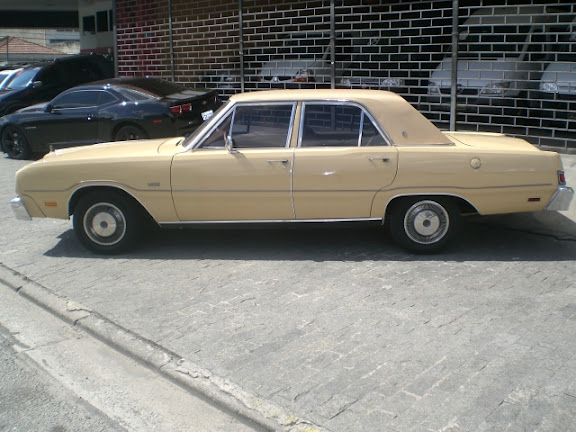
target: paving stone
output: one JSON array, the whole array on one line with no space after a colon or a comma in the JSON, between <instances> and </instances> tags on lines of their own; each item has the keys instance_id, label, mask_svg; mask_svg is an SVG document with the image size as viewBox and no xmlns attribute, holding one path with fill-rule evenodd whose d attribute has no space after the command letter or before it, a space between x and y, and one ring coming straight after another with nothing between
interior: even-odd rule
<instances>
[{"instance_id":1,"label":"paving stone","mask_svg":"<svg viewBox=\"0 0 576 432\"><path fill-rule=\"evenodd\" d=\"M129 254L112 257L97 257L84 250L75 238L69 221L37 220L30 222L16 221L6 208L0 215L0 265L23 274L61 296L76 301L230 381L246 391L335 432L357 430L374 432L539 431L569 432L575 429L576 403L576 243L509 229L505 221L517 226L522 215L466 222L460 243L441 256L412 256L379 239L371 229L204 230L161 232ZM0 158L0 200L6 203L13 197L13 172L25 163Z\"/></svg>"}]
</instances>

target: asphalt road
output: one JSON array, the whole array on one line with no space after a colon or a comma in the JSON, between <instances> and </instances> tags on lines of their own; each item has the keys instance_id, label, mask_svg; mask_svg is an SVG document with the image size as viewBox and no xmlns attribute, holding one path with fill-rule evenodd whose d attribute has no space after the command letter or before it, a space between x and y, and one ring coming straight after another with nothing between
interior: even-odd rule
<instances>
[{"instance_id":1,"label":"asphalt road","mask_svg":"<svg viewBox=\"0 0 576 432\"><path fill-rule=\"evenodd\" d=\"M81 303L127 329L203 367L213 377L263 403L273 404L302 419L331 431L368 430L372 432L445 431L573 431L576 410L576 222L565 214L513 215L469 220L456 246L442 255L416 256L405 253L369 229L196 230L160 232L132 253L113 257L94 256L83 249L76 240L69 221L35 220L31 222L15 221L7 204L13 196L13 172L25 163L0 159L0 202L5 202L0 218L0 266L31 279L57 295ZM567 176L574 187L576 176ZM568 159L574 170L576 158Z\"/></svg>"}]
</instances>

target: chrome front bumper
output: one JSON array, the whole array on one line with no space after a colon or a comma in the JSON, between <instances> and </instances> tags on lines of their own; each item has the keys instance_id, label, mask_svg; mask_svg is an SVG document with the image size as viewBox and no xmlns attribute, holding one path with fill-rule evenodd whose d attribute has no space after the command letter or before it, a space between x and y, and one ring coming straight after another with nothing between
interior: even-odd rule
<instances>
[{"instance_id":1,"label":"chrome front bumper","mask_svg":"<svg viewBox=\"0 0 576 432\"><path fill-rule=\"evenodd\" d=\"M571 187L565 186L559 186L546 207L545 210L556 211L566 211L569 209L571 201L574 195L574 191Z\"/></svg>"},{"instance_id":2,"label":"chrome front bumper","mask_svg":"<svg viewBox=\"0 0 576 432\"><path fill-rule=\"evenodd\" d=\"M16 219L21 220L25 220L29 221L32 219L27 210L20 196L11 200L11 207Z\"/></svg>"}]
</instances>

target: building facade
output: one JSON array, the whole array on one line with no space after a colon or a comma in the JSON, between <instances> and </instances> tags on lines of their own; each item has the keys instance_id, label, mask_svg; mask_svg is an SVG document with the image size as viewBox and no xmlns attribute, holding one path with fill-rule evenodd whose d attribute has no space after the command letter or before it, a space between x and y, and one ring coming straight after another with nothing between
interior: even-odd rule
<instances>
[{"instance_id":1,"label":"building facade","mask_svg":"<svg viewBox=\"0 0 576 432\"><path fill-rule=\"evenodd\" d=\"M315 87L364 87L395 91L403 96L440 127L449 128L452 99L457 129L507 133L524 137L535 144L576 150L576 6L572 0L459 0L454 22L454 2L450 0L409 1L347 0L292 1L284 0L115 0L118 74L156 76L184 83L198 83L219 87L224 94L270 88Z\"/></svg>"}]
</instances>

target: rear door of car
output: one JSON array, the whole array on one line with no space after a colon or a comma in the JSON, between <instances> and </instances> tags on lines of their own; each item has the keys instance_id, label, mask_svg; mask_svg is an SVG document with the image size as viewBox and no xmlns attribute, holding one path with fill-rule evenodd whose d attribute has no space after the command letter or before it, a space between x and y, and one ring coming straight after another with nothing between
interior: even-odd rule
<instances>
[{"instance_id":1,"label":"rear door of car","mask_svg":"<svg viewBox=\"0 0 576 432\"><path fill-rule=\"evenodd\" d=\"M294 218L290 192L290 178L293 150L289 146L294 120L296 103L280 103L276 104L239 104L219 121L195 149L176 155L172 167L172 188L174 203L179 219L184 222L203 221L227 221L231 220L246 221L290 220ZM226 149L226 140L234 145L233 149Z\"/></svg>"},{"instance_id":2,"label":"rear door of car","mask_svg":"<svg viewBox=\"0 0 576 432\"><path fill-rule=\"evenodd\" d=\"M363 108L352 103L330 102L305 102L303 105L298 148L295 149L293 172L293 199L296 219L304 220L313 219L361 219L370 218L373 198L379 190L391 184L396 176L398 160L397 151L382 134L375 122Z\"/></svg>"}]
</instances>

